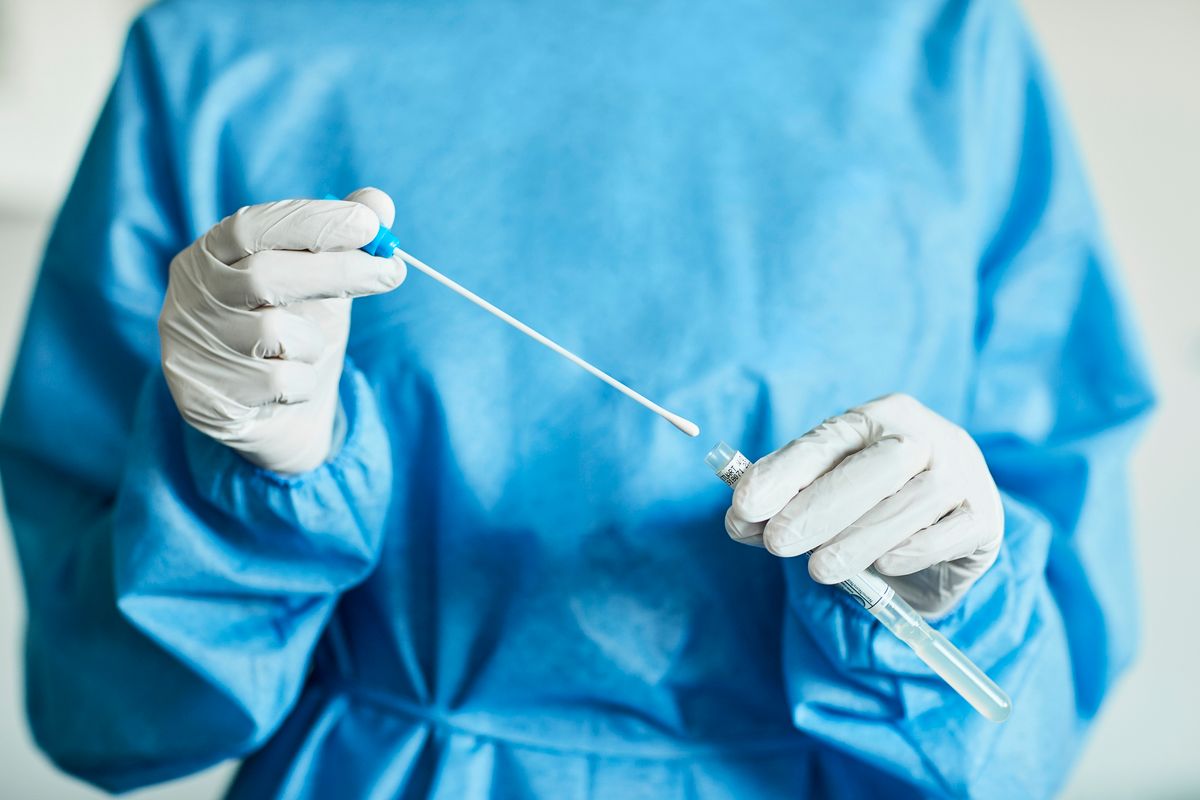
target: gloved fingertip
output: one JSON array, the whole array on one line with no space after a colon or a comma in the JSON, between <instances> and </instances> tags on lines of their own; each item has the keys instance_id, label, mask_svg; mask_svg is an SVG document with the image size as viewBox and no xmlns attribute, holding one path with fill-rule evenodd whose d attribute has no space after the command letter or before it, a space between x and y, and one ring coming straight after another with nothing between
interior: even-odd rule
<instances>
[{"instance_id":1,"label":"gloved fingertip","mask_svg":"<svg viewBox=\"0 0 1200 800\"><path fill-rule=\"evenodd\" d=\"M788 553L781 549L778 542L772 537L764 533L763 540L763 546L768 552L775 556L783 558L789 557Z\"/></svg>"},{"instance_id":2,"label":"gloved fingertip","mask_svg":"<svg viewBox=\"0 0 1200 800\"><path fill-rule=\"evenodd\" d=\"M897 556L889 554L880 557L875 561L873 566L879 574L891 577L898 577L908 575L920 570L913 568L912 561L902 556Z\"/></svg>"},{"instance_id":3,"label":"gloved fingertip","mask_svg":"<svg viewBox=\"0 0 1200 800\"><path fill-rule=\"evenodd\" d=\"M321 216L310 215L313 241L305 247L312 252L335 252L359 249L371 242L379 232L381 222L375 211L361 202L330 201L311 201L309 202L338 203L322 210ZM321 227L315 228L318 223Z\"/></svg>"},{"instance_id":4,"label":"gloved fingertip","mask_svg":"<svg viewBox=\"0 0 1200 800\"><path fill-rule=\"evenodd\" d=\"M734 513L739 518L748 522L764 522L780 509L767 509L763 501L762 481L755 477L753 464L739 480L734 492L731 506Z\"/></svg>"},{"instance_id":5,"label":"gloved fingertip","mask_svg":"<svg viewBox=\"0 0 1200 800\"><path fill-rule=\"evenodd\" d=\"M724 525L727 535L736 540L741 538L740 531L738 527L739 523L738 519L734 516L732 507L726 511L724 518Z\"/></svg>"},{"instance_id":6,"label":"gloved fingertip","mask_svg":"<svg viewBox=\"0 0 1200 800\"><path fill-rule=\"evenodd\" d=\"M790 531L783 526L775 525L772 520L766 524L763 534L763 543L765 548L774 555L785 558L790 558L807 551L798 546Z\"/></svg>"},{"instance_id":7,"label":"gloved fingertip","mask_svg":"<svg viewBox=\"0 0 1200 800\"><path fill-rule=\"evenodd\" d=\"M895 560L884 556L878 559L874 562L873 567L879 574L887 576L896 576L904 573L895 571Z\"/></svg>"},{"instance_id":8,"label":"gloved fingertip","mask_svg":"<svg viewBox=\"0 0 1200 800\"><path fill-rule=\"evenodd\" d=\"M817 582L828 585L838 583L845 579L840 570L840 565L827 556L823 556L820 551L810 557L808 568L810 576Z\"/></svg>"},{"instance_id":9,"label":"gloved fingertip","mask_svg":"<svg viewBox=\"0 0 1200 800\"><path fill-rule=\"evenodd\" d=\"M731 507L726 513L724 520L724 526L727 533L734 541L743 542L755 538L761 539L764 527L763 523L748 522L737 517Z\"/></svg>"},{"instance_id":10,"label":"gloved fingertip","mask_svg":"<svg viewBox=\"0 0 1200 800\"><path fill-rule=\"evenodd\" d=\"M406 264L397 258L390 258L386 259L380 259L385 262L381 269L381 281L386 291L394 289L402 284L407 276L407 268Z\"/></svg>"},{"instance_id":11,"label":"gloved fingertip","mask_svg":"<svg viewBox=\"0 0 1200 800\"><path fill-rule=\"evenodd\" d=\"M809 557L809 576L817 582L827 584L838 583L830 572L824 561L815 557Z\"/></svg>"},{"instance_id":12,"label":"gloved fingertip","mask_svg":"<svg viewBox=\"0 0 1200 800\"><path fill-rule=\"evenodd\" d=\"M377 218L377 224L389 228L393 225L395 217L395 206L393 201L387 193L377 188L368 186L359 189L346 196L346 200L358 203L365 206L373 211Z\"/></svg>"}]
</instances>

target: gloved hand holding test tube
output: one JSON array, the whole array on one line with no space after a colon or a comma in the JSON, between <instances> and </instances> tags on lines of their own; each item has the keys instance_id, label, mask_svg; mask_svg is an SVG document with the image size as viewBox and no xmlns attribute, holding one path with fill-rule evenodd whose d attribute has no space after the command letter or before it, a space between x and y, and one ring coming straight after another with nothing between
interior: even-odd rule
<instances>
[{"instance_id":1,"label":"gloved hand holding test tube","mask_svg":"<svg viewBox=\"0 0 1200 800\"><path fill-rule=\"evenodd\" d=\"M911 648L917 656L981 714L993 722L1003 722L1011 713L1011 701L1005 692L944 636L933 628L886 582L869 568L836 585L852 596L890 631ZM722 441L713 447L704 459L722 481L734 489L751 463L745 456Z\"/></svg>"},{"instance_id":2,"label":"gloved hand holding test tube","mask_svg":"<svg viewBox=\"0 0 1200 800\"><path fill-rule=\"evenodd\" d=\"M995 722L1003 722L1011 713L1011 701L1005 692L944 636L933 628L879 575L869 568L836 585L851 595L890 631L911 648L915 654L984 717ZM562 356L649 410L654 412L691 437L699 436L699 427L693 422L660 406L568 350L399 248L397 239L388 228L381 226L374 240L361 249L373 255L397 259L423 273ZM705 461L725 483L733 489L750 465L749 459L721 441L707 454Z\"/></svg>"}]
</instances>

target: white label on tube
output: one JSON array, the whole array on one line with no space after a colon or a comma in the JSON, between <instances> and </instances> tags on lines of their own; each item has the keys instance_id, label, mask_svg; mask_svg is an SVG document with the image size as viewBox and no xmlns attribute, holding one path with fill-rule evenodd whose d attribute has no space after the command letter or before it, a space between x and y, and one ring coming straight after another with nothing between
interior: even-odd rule
<instances>
[{"instance_id":1,"label":"white label on tube","mask_svg":"<svg viewBox=\"0 0 1200 800\"><path fill-rule=\"evenodd\" d=\"M837 585L853 597L866 609L870 609L882 602L890 600L894 594L892 587L876 575L868 572L862 572Z\"/></svg>"},{"instance_id":2,"label":"white label on tube","mask_svg":"<svg viewBox=\"0 0 1200 800\"><path fill-rule=\"evenodd\" d=\"M736 452L734 456L726 466L718 473L718 477L730 487L735 487L738 481L749 467L751 463L742 453Z\"/></svg>"}]
</instances>

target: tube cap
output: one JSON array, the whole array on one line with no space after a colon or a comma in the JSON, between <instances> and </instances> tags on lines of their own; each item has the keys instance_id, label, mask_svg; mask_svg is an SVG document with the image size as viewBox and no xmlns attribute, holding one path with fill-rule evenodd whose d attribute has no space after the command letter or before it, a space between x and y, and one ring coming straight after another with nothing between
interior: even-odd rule
<instances>
[{"instance_id":1,"label":"tube cap","mask_svg":"<svg viewBox=\"0 0 1200 800\"><path fill-rule=\"evenodd\" d=\"M734 458L737 452L729 445L725 441L720 441L711 449L705 457L705 462L714 472L718 474L724 470Z\"/></svg>"}]
</instances>

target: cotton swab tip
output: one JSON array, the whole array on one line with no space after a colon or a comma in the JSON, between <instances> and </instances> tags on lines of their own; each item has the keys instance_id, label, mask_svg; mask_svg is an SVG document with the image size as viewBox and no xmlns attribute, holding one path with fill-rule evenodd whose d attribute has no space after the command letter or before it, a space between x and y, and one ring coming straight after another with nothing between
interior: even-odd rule
<instances>
[{"instance_id":1,"label":"cotton swab tip","mask_svg":"<svg viewBox=\"0 0 1200 800\"><path fill-rule=\"evenodd\" d=\"M682 432L689 436L694 438L699 436L700 432L699 426L689 420L683 418L676 415L671 415L668 419L669 422Z\"/></svg>"}]
</instances>

